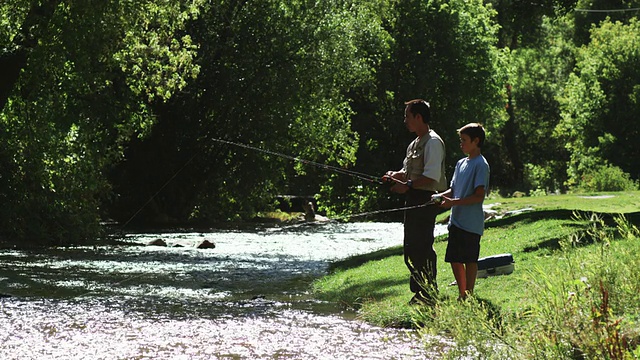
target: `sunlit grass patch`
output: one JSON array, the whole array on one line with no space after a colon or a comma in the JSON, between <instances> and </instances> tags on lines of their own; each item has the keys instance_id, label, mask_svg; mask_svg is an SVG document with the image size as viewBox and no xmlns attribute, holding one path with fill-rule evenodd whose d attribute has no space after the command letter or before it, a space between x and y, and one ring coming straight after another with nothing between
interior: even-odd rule
<instances>
[{"instance_id":1,"label":"sunlit grass patch","mask_svg":"<svg viewBox=\"0 0 640 360\"><path fill-rule=\"evenodd\" d=\"M638 192L616 193L614 197L580 198L572 195L522 200L518 204L509 201L505 209L527 205L535 207L533 211L489 221L481 242L481 257L510 252L515 260L515 271L509 275L477 279L474 298L464 303L457 302L457 287L447 285L454 281L449 264L444 262L446 236L437 237L439 301L435 308L410 307L407 303L411 296L408 284L409 273L404 264L401 246L341 262L335 266L336 272L314 284L314 293L326 300L333 301L339 298L345 306L358 309L361 319L383 326L418 326L426 333L450 337L456 345L443 355L455 358L462 356L478 356L482 358L631 358L639 356L640 322L640 246ZM614 208L618 211L598 214L594 211Z\"/></svg>"},{"instance_id":2,"label":"sunlit grass patch","mask_svg":"<svg viewBox=\"0 0 640 360\"><path fill-rule=\"evenodd\" d=\"M473 300L460 304L447 300L438 305L434 313L422 318L425 333L447 333L459 345L447 355L451 358L457 358L471 349L483 358L551 358L555 359L588 358L618 359L629 358L638 354L640 301L640 276L637 271L640 261L637 255L640 250L640 240L636 229L634 234L628 233L623 238L615 238L605 228L599 218L594 218L589 230L597 241L585 245L580 243L579 238L570 237L560 242L559 256L547 257L525 269L521 269L520 275L509 279L516 279L526 286L501 281L510 277L496 277L482 283Z\"/></svg>"}]
</instances>

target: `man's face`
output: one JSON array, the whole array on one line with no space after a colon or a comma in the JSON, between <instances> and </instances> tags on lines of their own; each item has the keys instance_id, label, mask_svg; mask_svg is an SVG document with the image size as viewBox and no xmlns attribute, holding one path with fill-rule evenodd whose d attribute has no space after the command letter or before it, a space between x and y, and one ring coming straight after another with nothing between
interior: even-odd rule
<instances>
[{"instance_id":1,"label":"man's face","mask_svg":"<svg viewBox=\"0 0 640 360\"><path fill-rule=\"evenodd\" d=\"M408 105L405 109L405 111L404 122L407 127L409 131L414 132L416 131L418 124L422 121L420 117L411 113L411 111L409 111L409 107Z\"/></svg>"}]
</instances>

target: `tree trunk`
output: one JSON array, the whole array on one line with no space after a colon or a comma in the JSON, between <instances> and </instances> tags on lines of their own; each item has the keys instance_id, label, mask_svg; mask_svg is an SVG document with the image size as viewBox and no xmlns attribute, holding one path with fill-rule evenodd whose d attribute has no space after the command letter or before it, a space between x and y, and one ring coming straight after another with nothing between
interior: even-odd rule
<instances>
[{"instance_id":1,"label":"tree trunk","mask_svg":"<svg viewBox=\"0 0 640 360\"><path fill-rule=\"evenodd\" d=\"M508 104L506 109L509 116L507 121L503 129L503 139L507 154L513 167L512 177L511 181L512 185L518 186L522 184L523 178L524 166L520 157L519 152L517 147L519 130L517 127L516 121L515 110L512 101L511 85L507 85Z\"/></svg>"}]
</instances>

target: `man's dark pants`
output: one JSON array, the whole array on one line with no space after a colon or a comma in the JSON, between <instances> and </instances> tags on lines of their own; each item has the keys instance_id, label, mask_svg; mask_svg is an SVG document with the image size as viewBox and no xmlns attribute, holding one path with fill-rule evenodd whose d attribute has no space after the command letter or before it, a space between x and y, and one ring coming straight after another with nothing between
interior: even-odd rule
<instances>
[{"instance_id":1,"label":"man's dark pants","mask_svg":"<svg viewBox=\"0 0 640 360\"><path fill-rule=\"evenodd\" d=\"M413 293L422 292L424 296L438 290L437 289L436 277L437 273L436 260L436 253L433 247L434 241L434 236L435 218L440 211L438 206L434 205L428 205L412 209L405 210L404 219L404 260L411 274L410 281L410 288ZM407 207L422 205L431 200L431 196L435 192L412 189L407 193L406 204Z\"/></svg>"}]
</instances>

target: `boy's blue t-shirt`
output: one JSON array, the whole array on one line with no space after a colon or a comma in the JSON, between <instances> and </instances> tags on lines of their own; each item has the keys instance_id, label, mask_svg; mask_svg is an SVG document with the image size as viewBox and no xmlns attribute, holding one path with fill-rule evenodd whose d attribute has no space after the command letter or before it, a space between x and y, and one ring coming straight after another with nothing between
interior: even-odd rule
<instances>
[{"instance_id":1,"label":"boy's blue t-shirt","mask_svg":"<svg viewBox=\"0 0 640 360\"><path fill-rule=\"evenodd\" d=\"M452 180L450 184L453 192L453 198L464 198L472 195L477 187L484 186L486 191L489 184L489 173L490 171L488 163L482 154L471 159L467 158L462 159L457 162ZM470 205L453 206L451 209L450 223L466 231L482 235L484 228L484 212L482 206L482 202Z\"/></svg>"}]
</instances>

